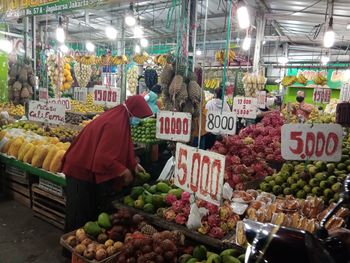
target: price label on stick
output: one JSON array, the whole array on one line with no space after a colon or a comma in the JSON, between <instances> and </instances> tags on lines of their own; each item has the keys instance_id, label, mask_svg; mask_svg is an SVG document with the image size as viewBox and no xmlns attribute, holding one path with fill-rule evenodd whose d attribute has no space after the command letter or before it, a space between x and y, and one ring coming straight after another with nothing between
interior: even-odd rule
<instances>
[{"instance_id":1,"label":"price label on stick","mask_svg":"<svg viewBox=\"0 0 350 263\"><path fill-rule=\"evenodd\" d=\"M256 98L248 97L234 97L233 110L233 112L235 112L239 118L255 119L257 115L257 100Z\"/></svg>"},{"instance_id":2,"label":"price label on stick","mask_svg":"<svg viewBox=\"0 0 350 263\"><path fill-rule=\"evenodd\" d=\"M257 94L257 107L261 109L265 109L266 107L266 102L267 96L266 91L258 91Z\"/></svg>"},{"instance_id":3,"label":"price label on stick","mask_svg":"<svg viewBox=\"0 0 350 263\"><path fill-rule=\"evenodd\" d=\"M281 145L282 157L286 160L316 160L336 162L341 160L342 150L342 136L343 132L342 127L338 124L316 124L312 125L308 124L287 124L282 126L281 137Z\"/></svg>"},{"instance_id":4,"label":"price label on stick","mask_svg":"<svg viewBox=\"0 0 350 263\"><path fill-rule=\"evenodd\" d=\"M48 103L51 104L60 104L64 106L65 108L65 110L71 110L71 102L70 98L54 98L52 99L48 99Z\"/></svg>"},{"instance_id":5,"label":"price label on stick","mask_svg":"<svg viewBox=\"0 0 350 263\"><path fill-rule=\"evenodd\" d=\"M193 193L199 198L214 204L216 205L220 205L222 195L224 175L225 165L225 156L212 152L201 150L179 143L178 142L176 147L175 178L175 185L186 191Z\"/></svg>"},{"instance_id":6,"label":"price label on stick","mask_svg":"<svg viewBox=\"0 0 350 263\"><path fill-rule=\"evenodd\" d=\"M28 118L29 120L41 122L45 122L55 124L64 124L65 122L65 106L61 104L54 104L46 102L32 101L29 102Z\"/></svg>"},{"instance_id":7,"label":"price label on stick","mask_svg":"<svg viewBox=\"0 0 350 263\"><path fill-rule=\"evenodd\" d=\"M206 131L214 133L224 134L228 134L232 135L236 133L236 125L237 115L233 112L222 112L222 114L219 110L219 112L207 112L206 119L206 128L205 126Z\"/></svg>"},{"instance_id":8,"label":"price label on stick","mask_svg":"<svg viewBox=\"0 0 350 263\"><path fill-rule=\"evenodd\" d=\"M186 142L190 141L191 131L191 114L187 113L177 112L165 111L161 111L157 114L156 133L156 138L166 140Z\"/></svg>"},{"instance_id":9,"label":"price label on stick","mask_svg":"<svg viewBox=\"0 0 350 263\"><path fill-rule=\"evenodd\" d=\"M108 107L112 107L116 106L120 104L120 95L121 91L120 88L114 88L105 86L95 85L94 88L93 94L94 99L94 103L98 105L104 105Z\"/></svg>"},{"instance_id":10,"label":"price label on stick","mask_svg":"<svg viewBox=\"0 0 350 263\"><path fill-rule=\"evenodd\" d=\"M316 103L328 103L330 102L331 94L331 90L328 88L320 88L318 87L314 89L313 96L313 101Z\"/></svg>"}]
</instances>

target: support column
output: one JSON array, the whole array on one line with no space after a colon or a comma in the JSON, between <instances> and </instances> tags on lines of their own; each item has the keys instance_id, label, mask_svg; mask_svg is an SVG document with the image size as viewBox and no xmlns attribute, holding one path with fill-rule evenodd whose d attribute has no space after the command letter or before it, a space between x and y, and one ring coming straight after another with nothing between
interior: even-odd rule
<instances>
[{"instance_id":1,"label":"support column","mask_svg":"<svg viewBox=\"0 0 350 263\"><path fill-rule=\"evenodd\" d=\"M32 16L31 26L32 34L32 65L35 78L36 76L36 42L36 27L37 29L36 22L36 17L34 16ZM34 100L36 100L36 92L34 92Z\"/></svg>"},{"instance_id":2,"label":"support column","mask_svg":"<svg viewBox=\"0 0 350 263\"><path fill-rule=\"evenodd\" d=\"M257 30L255 46L254 54L253 67L253 71L256 72L260 69L259 68L261 56L263 44L262 44L264 37L264 35L266 20L264 12L263 14L258 15L256 21L257 21L256 30Z\"/></svg>"},{"instance_id":3,"label":"support column","mask_svg":"<svg viewBox=\"0 0 350 263\"><path fill-rule=\"evenodd\" d=\"M197 29L198 25L197 16L197 0L190 0L190 12L189 31L189 56L193 55L192 56L192 65L189 65L191 70L194 71L195 64L196 62L196 54L197 34Z\"/></svg>"},{"instance_id":4,"label":"support column","mask_svg":"<svg viewBox=\"0 0 350 263\"><path fill-rule=\"evenodd\" d=\"M127 81L126 74L127 76L126 67L123 63L123 65L121 65L121 101L120 101L121 103L125 101L126 97L126 87ZM120 54L125 55L125 24L124 19L122 19L121 24L121 35L120 48L121 46ZM119 43L118 45L118 50L119 48Z\"/></svg>"},{"instance_id":5,"label":"support column","mask_svg":"<svg viewBox=\"0 0 350 263\"><path fill-rule=\"evenodd\" d=\"M29 27L29 17L27 16L25 17L24 18L24 46L25 54L25 58L28 58L28 43L29 39L28 35Z\"/></svg>"}]
</instances>

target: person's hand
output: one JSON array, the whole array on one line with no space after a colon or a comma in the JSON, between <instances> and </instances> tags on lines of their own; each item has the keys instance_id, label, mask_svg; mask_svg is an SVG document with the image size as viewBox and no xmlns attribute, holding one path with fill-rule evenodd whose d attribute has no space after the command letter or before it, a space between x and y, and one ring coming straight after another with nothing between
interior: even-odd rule
<instances>
[{"instance_id":1,"label":"person's hand","mask_svg":"<svg viewBox=\"0 0 350 263\"><path fill-rule=\"evenodd\" d=\"M125 169L120 175L123 179L125 187L126 185L130 185L131 184L133 180L133 176L130 170L129 169Z\"/></svg>"},{"instance_id":2,"label":"person's hand","mask_svg":"<svg viewBox=\"0 0 350 263\"><path fill-rule=\"evenodd\" d=\"M145 172L145 169L139 164L137 164L135 168L135 172L138 173Z\"/></svg>"}]
</instances>

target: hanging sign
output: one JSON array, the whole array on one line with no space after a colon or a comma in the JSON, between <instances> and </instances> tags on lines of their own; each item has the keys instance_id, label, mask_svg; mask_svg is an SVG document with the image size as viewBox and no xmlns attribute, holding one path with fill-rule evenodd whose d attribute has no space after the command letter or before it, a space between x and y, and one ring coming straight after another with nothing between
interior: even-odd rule
<instances>
[{"instance_id":1,"label":"hanging sign","mask_svg":"<svg viewBox=\"0 0 350 263\"><path fill-rule=\"evenodd\" d=\"M201 150L179 143L178 142L176 147L175 178L175 185L188 192L194 193L196 197L217 205L220 205L222 197L222 193L225 167L225 156L213 152Z\"/></svg>"},{"instance_id":2,"label":"hanging sign","mask_svg":"<svg viewBox=\"0 0 350 263\"><path fill-rule=\"evenodd\" d=\"M258 91L257 94L257 107L261 109L265 109L266 108L266 104L267 96L266 91Z\"/></svg>"},{"instance_id":3,"label":"hanging sign","mask_svg":"<svg viewBox=\"0 0 350 263\"><path fill-rule=\"evenodd\" d=\"M56 104L45 102L33 101L29 101L28 119L32 121L45 122L53 124L64 124L65 122L65 106L61 104Z\"/></svg>"},{"instance_id":4,"label":"hanging sign","mask_svg":"<svg viewBox=\"0 0 350 263\"><path fill-rule=\"evenodd\" d=\"M342 150L342 139L343 131L341 125L337 124L316 124L312 125L308 124L286 124L282 126L281 137L281 145L282 157L286 160L315 160L336 162L341 160Z\"/></svg>"},{"instance_id":5,"label":"hanging sign","mask_svg":"<svg viewBox=\"0 0 350 263\"><path fill-rule=\"evenodd\" d=\"M105 86L95 85L94 88L93 94L94 99L94 103L98 105L103 105L107 107L114 107L120 104L120 98L121 92L120 88L109 87Z\"/></svg>"},{"instance_id":6,"label":"hanging sign","mask_svg":"<svg viewBox=\"0 0 350 263\"><path fill-rule=\"evenodd\" d=\"M331 90L328 88L323 88L317 87L314 89L313 96L313 102L316 103L328 103L330 102L331 94Z\"/></svg>"},{"instance_id":7,"label":"hanging sign","mask_svg":"<svg viewBox=\"0 0 350 263\"><path fill-rule=\"evenodd\" d=\"M87 98L87 89L85 88L74 88L74 92L73 95L74 99L78 101L85 102Z\"/></svg>"},{"instance_id":8,"label":"hanging sign","mask_svg":"<svg viewBox=\"0 0 350 263\"><path fill-rule=\"evenodd\" d=\"M42 101L47 101L48 99L48 89L44 88L39 88L39 100Z\"/></svg>"},{"instance_id":9,"label":"hanging sign","mask_svg":"<svg viewBox=\"0 0 350 263\"><path fill-rule=\"evenodd\" d=\"M161 111L157 114L156 133L156 138L164 140L187 142L190 140L191 132L191 123L192 121L190 113L177 112L165 111Z\"/></svg>"},{"instance_id":10,"label":"hanging sign","mask_svg":"<svg viewBox=\"0 0 350 263\"><path fill-rule=\"evenodd\" d=\"M65 110L71 110L71 102L70 98L50 98L52 99L48 99L48 103L51 104L59 104L64 106L65 108Z\"/></svg>"},{"instance_id":11,"label":"hanging sign","mask_svg":"<svg viewBox=\"0 0 350 263\"><path fill-rule=\"evenodd\" d=\"M235 112L239 118L255 119L257 114L257 100L256 98L248 97L234 97L233 108L233 112Z\"/></svg>"},{"instance_id":12,"label":"hanging sign","mask_svg":"<svg viewBox=\"0 0 350 263\"><path fill-rule=\"evenodd\" d=\"M349 102L350 100L350 83L344 83L341 88L340 95L340 102Z\"/></svg>"},{"instance_id":13,"label":"hanging sign","mask_svg":"<svg viewBox=\"0 0 350 263\"><path fill-rule=\"evenodd\" d=\"M209 132L216 134L225 134L234 135L236 132L236 127L237 115L233 112L228 112L212 111L208 111L206 117L206 131Z\"/></svg>"}]
</instances>

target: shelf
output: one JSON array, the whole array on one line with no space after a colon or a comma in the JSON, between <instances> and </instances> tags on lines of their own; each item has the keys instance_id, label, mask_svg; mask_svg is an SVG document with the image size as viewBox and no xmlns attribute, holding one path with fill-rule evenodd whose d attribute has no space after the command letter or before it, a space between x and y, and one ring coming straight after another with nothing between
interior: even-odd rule
<instances>
[{"instance_id":1,"label":"shelf","mask_svg":"<svg viewBox=\"0 0 350 263\"><path fill-rule=\"evenodd\" d=\"M47 180L62 186L66 186L66 182L65 178L59 176L53 173L46 171L42 169L36 168L28 164L22 162L13 158L10 158L3 154L0 154L0 162L16 167L31 174Z\"/></svg>"}]
</instances>

